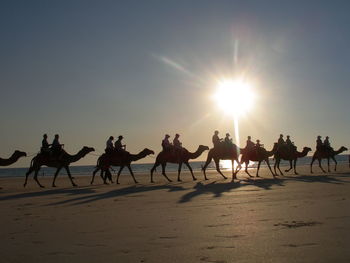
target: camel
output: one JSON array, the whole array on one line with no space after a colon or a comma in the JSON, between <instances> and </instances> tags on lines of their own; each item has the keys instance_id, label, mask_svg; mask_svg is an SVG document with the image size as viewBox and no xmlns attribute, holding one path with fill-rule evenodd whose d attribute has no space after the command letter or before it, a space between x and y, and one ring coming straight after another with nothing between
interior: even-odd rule
<instances>
[{"instance_id":1,"label":"camel","mask_svg":"<svg viewBox=\"0 0 350 263\"><path fill-rule=\"evenodd\" d=\"M171 181L167 176L165 172L166 164L169 163L174 163L179 164L178 169L178 174L177 181L181 181L180 176L182 165L183 163L187 166L190 171L193 181L197 180L193 173L193 171L190 165L189 164L189 160L198 158L204 151L209 150L209 146L199 145L198 149L194 152L189 152L187 149L183 148L184 149L177 151L179 152L175 152L171 150L164 151L164 150L160 152L156 158L155 164L154 165L151 170L151 183L154 183L153 178L153 174L156 169L157 166L161 165L162 167L162 174L170 183Z\"/></svg>"},{"instance_id":2,"label":"camel","mask_svg":"<svg viewBox=\"0 0 350 263\"><path fill-rule=\"evenodd\" d=\"M312 159L310 166L311 170L311 173L313 173L312 166L315 160L317 159L319 163L319 166L324 173L326 173L321 164L321 160L323 159L327 159L328 165L328 172L330 172L330 159L331 159L335 162L335 166L334 171L336 171L337 166L337 162L335 158L334 157L339 154L343 152L348 150L346 147L342 146L336 151L334 151L333 148L329 151L320 150L316 150L316 151L313 156Z\"/></svg>"},{"instance_id":3,"label":"camel","mask_svg":"<svg viewBox=\"0 0 350 263\"><path fill-rule=\"evenodd\" d=\"M86 156L90 152L94 151L94 148L84 146L77 154L73 155L68 154L67 152L63 151L59 158L54 158L49 155L49 153L38 153L32 160L29 169L26 174L25 182L24 183L24 188L27 184L28 177L34 170L34 179L41 188L45 187L39 183L37 176L41 166L45 165L45 166L57 168L56 173L55 171L52 187L56 187L55 182L57 176L60 170L64 167L67 172L68 176L73 186L77 186L73 181L69 168L70 163L75 162Z\"/></svg>"},{"instance_id":4,"label":"camel","mask_svg":"<svg viewBox=\"0 0 350 263\"><path fill-rule=\"evenodd\" d=\"M100 169L101 171L100 175L106 185L106 183L107 176L111 182L113 182L109 168L111 166L120 166L120 168L117 175L117 179L116 183L119 184L119 177L122 171L125 166L129 169L131 175L135 183L138 183L131 168L131 162L139 160L155 152L151 150L146 148L137 154L131 154L127 152L121 154L116 152L111 155L105 153L101 155L98 159L97 163L96 168L93 172L92 181L91 179L91 184L93 184L96 172L97 173ZM104 178L103 172L107 173Z\"/></svg>"},{"instance_id":5,"label":"camel","mask_svg":"<svg viewBox=\"0 0 350 263\"><path fill-rule=\"evenodd\" d=\"M22 152L17 150L9 157L11 158L6 159L0 158L0 166L8 166L18 161L19 158L27 156L28 155L24 152Z\"/></svg>"},{"instance_id":6,"label":"camel","mask_svg":"<svg viewBox=\"0 0 350 263\"><path fill-rule=\"evenodd\" d=\"M216 168L217 172L225 179L227 179L227 177L221 172L219 164L220 160L231 160L232 164L232 180L237 177L236 176L236 171L233 169L235 160L239 167L240 163L238 159L241 149L237 145L233 144L232 143L232 147L227 147L227 145L225 142L221 142L218 146L213 148L209 150L206 162L205 163L203 167L202 165L202 169L204 176L205 180L209 180L208 179L206 175L206 169L207 167L211 162L213 158Z\"/></svg>"},{"instance_id":7,"label":"camel","mask_svg":"<svg viewBox=\"0 0 350 263\"><path fill-rule=\"evenodd\" d=\"M274 171L277 176L276 167L277 167L281 174L282 175L283 175L282 171L280 169L280 164L281 160L285 160L289 161L290 165L290 168L285 170L285 172L289 172L290 170L294 168L294 171L295 175L299 175L296 171L296 163L298 158L301 158L306 156L311 150L312 149L308 147L304 147L302 152L298 152L296 149L292 151L286 147L282 147L278 149L274 155L275 162L274 167Z\"/></svg>"},{"instance_id":8,"label":"camel","mask_svg":"<svg viewBox=\"0 0 350 263\"><path fill-rule=\"evenodd\" d=\"M260 148L256 150L251 150L251 151L247 153L243 152L241 159L241 164L245 163L245 172L251 177L252 177L248 171L248 167L249 161L259 162L258 163L256 177L260 177L258 173L259 173L260 166L262 161L265 161L270 171L274 178L276 176L273 172L270 165L269 161L269 157L273 156L276 152L278 147L277 143L275 143L273 149L270 151L265 150L267 149L261 148ZM239 166L236 172L236 173L240 170Z\"/></svg>"}]
</instances>

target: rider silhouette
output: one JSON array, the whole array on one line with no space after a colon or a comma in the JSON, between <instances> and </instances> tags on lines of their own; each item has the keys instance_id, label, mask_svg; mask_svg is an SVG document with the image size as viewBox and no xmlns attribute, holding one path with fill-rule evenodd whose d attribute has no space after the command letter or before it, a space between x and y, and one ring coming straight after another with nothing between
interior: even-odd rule
<instances>
[{"instance_id":1,"label":"rider silhouette","mask_svg":"<svg viewBox=\"0 0 350 263\"><path fill-rule=\"evenodd\" d=\"M326 136L326 137L323 143L325 150L330 151L332 149L329 141L329 136Z\"/></svg>"},{"instance_id":2,"label":"rider silhouette","mask_svg":"<svg viewBox=\"0 0 350 263\"><path fill-rule=\"evenodd\" d=\"M167 151L170 150L172 145L171 144L169 141L170 135L166 134L164 139L163 139L161 144L163 149L163 151Z\"/></svg>"},{"instance_id":3,"label":"rider silhouette","mask_svg":"<svg viewBox=\"0 0 350 263\"><path fill-rule=\"evenodd\" d=\"M218 135L219 133L220 132L216 130L214 133L214 135L212 137L212 142L214 146L214 148L218 146L219 146L219 145L222 140L223 139L220 139Z\"/></svg>"},{"instance_id":4,"label":"rider silhouette","mask_svg":"<svg viewBox=\"0 0 350 263\"><path fill-rule=\"evenodd\" d=\"M122 142L121 142L124 137L121 134L119 137L118 135L118 139L115 143L114 147L117 152L125 151L126 147L126 145L123 145Z\"/></svg>"},{"instance_id":5,"label":"rider silhouette","mask_svg":"<svg viewBox=\"0 0 350 263\"><path fill-rule=\"evenodd\" d=\"M110 136L106 143L106 147L105 152L108 154L113 152L114 148L113 143L114 137L112 136Z\"/></svg>"},{"instance_id":6,"label":"rider silhouette","mask_svg":"<svg viewBox=\"0 0 350 263\"><path fill-rule=\"evenodd\" d=\"M64 145L59 142L59 136L60 135L56 134L53 141L51 145L51 149L53 156L58 157L60 157L60 155L62 152L62 148Z\"/></svg>"},{"instance_id":7,"label":"rider silhouette","mask_svg":"<svg viewBox=\"0 0 350 263\"><path fill-rule=\"evenodd\" d=\"M42 154L43 153L47 153L51 150L49 148L50 146L50 145L47 140L48 138L47 134L44 134L43 137L41 149Z\"/></svg>"},{"instance_id":8,"label":"rider silhouette","mask_svg":"<svg viewBox=\"0 0 350 263\"><path fill-rule=\"evenodd\" d=\"M322 150L323 146L323 143L321 139L321 136L317 136L316 145L316 149L318 150Z\"/></svg>"}]
</instances>

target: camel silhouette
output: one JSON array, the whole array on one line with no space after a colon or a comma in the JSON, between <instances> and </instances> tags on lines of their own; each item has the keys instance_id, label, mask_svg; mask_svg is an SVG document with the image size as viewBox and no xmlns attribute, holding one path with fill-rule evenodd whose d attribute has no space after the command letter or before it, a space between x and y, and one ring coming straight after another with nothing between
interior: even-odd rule
<instances>
[{"instance_id":1,"label":"camel silhouette","mask_svg":"<svg viewBox=\"0 0 350 263\"><path fill-rule=\"evenodd\" d=\"M144 158L149 155L155 152L151 150L146 148L137 154L131 154L127 152L122 153L114 152L110 154L103 153L98 159L97 164L92 176L91 184L93 184L96 173L101 170L100 175L103 180L104 184L108 184L106 183L107 177L113 183L111 174L109 170L110 166L120 166L120 168L117 175L117 179L116 183L119 184L119 177L122 171L125 166L129 169L131 175L135 183L138 183L131 168L131 162L133 162ZM105 176L102 175L105 171Z\"/></svg>"},{"instance_id":2,"label":"camel silhouette","mask_svg":"<svg viewBox=\"0 0 350 263\"><path fill-rule=\"evenodd\" d=\"M244 151L242 152L241 163L241 164L245 163L245 172L251 177L252 177L248 171L248 165L250 161L258 162L256 177L259 177L259 172L260 166L262 161L265 161L270 171L274 178L276 176L273 172L270 165L269 161L269 157L273 156L276 152L278 147L278 143L275 143L273 149L270 151L268 151L264 148L260 148L256 150L252 150L248 152ZM237 173L241 168L242 167L237 167Z\"/></svg>"},{"instance_id":3,"label":"camel silhouette","mask_svg":"<svg viewBox=\"0 0 350 263\"><path fill-rule=\"evenodd\" d=\"M18 159L22 157L26 156L28 155L24 152L22 152L17 150L7 159L0 158L0 166L8 166L18 161Z\"/></svg>"},{"instance_id":4,"label":"camel silhouette","mask_svg":"<svg viewBox=\"0 0 350 263\"><path fill-rule=\"evenodd\" d=\"M295 151L287 146L283 146L285 147L281 147L275 152L274 157L275 160L274 169L275 174L278 175L276 171L276 166L282 175L283 175L283 173L280 169L280 164L281 160L285 160L289 161L290 165L290 168L285 170L285 172L289 172L290 170L294 168L294 171L295 175L299 175L298 174L296 170L296 163L298 158L301 158L306 156L311 150L312 149L308 147L304 147L302 152L298 152L295 148Z\"/></svg>"},{"instance_id":5,"label":"camel silhouette","mask_svg":"<svg viewBox=\"0 0 350 263\"><path fill-rule=\"evenodd\" d=\"M234 161L236 161L240 167L240 163L238 159L241 149L237 145L233 144L232 143L232 147L228 147L227 143L223 142L221 142L215 147L210 149L208 153L207 159L204 165L203 164L202 169L204 176L204 180L208 180L207 176L206 175L206 169L213 159L215 164L217 172L225 179L227 179L227 177L221 172L219 164L220 160L231 160L232 164L232 167L234 167ZM236 176L236 172L233 168L232 170L232 180L237 177Z\"/></svg>"},{"instance_id":6,"label":"camel silhouette","mask_svg":"<svg viewBox=\"0 0 350 263\"><path fill-rule=\"evenodd\" d=\"M77 154L73 155L68 154L67 152L63 151L59 158L55 158L51 157L48 153L38 153L32 160L29 169L26 174L25 182L24 183L24 188L27 184L28 177L34 170L34 179L41 188L45 187L39 183L37 176L41 166L45 165L45 166L57 168L56 173L55 171L52 187L56 187L55 182L57 176L60 170L64 167L67 172L68 176L73 186L77 186L73 181L69 168L70 163L76 162L94 150L94 148L84 146Z\"/></svg>"},{"instance_id":7,"label":"camel silhouette","mask_svg":"<svg viewBox=\"0 0 350 263\"><path fill-rule=\"evenodd\" d=\"M326 173L321 164L322 159L327 159L328 167L328 172L330 172L330 159L331 159L335 162L335 166L334 171L336 171L337 166L337 162L335 158L335 156L343 152L348 150L346 147L342 146L336 151L334 151L332 147L329 151L323 149L317 150L316 151L314 154L310 165L311 173L313 173L312 167L314 162L316 159L318 160L320 169L325 173Z\"/></svg>"},{"instance_id":8,"label":"camel silhouette","mask_svg":"<svg viewBox=\"0 0 350 263\"><path fill-rule=\"evenodd\" d=\"M177 181L181 181L180 176L182 165L183 163L187 166L191 173L193 180L196 180L191 167L189 164L189 160L198 158L204 151L209 150L209 146L199 145L198 149L194 152L190 152L184 148L183 147L182 151L175 152L171 150L166 151L162 151L157 155L155 163L151 170L151 183L154 183L153 178L153 174L156 169L157 166L161 165L162 167L162 174L170 183L171 181L167 176L165 172L166 164L169 163L174 163L179 164L178 169L178 176Z\"/></svg>"}]
</instances>

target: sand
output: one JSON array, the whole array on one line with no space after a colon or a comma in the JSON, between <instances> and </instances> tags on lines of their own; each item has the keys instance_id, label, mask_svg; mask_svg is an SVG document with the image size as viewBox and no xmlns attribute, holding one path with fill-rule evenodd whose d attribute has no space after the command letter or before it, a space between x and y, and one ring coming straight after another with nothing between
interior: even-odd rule
<instances>
[{"instance_id":1,"label":"sand","mask_svg":"<svg viewBox=\"0 0 350 263\"><path fill-rule=\"evenodd\" d=\"M298 167L300 176L289 174L274 180L266 169L261 172L262 178L249 180L243 172L239 174L240 181L223 180L216 172L209 172L209 181L204 181L201 173L196 173L198 180L193 182L187 171L182 175L183 182L166 183L165 179L157 173L155 177L156 184L149 184L149 175L137 175L139 182L138 186L133 184L130 176L121 176L120 185L102 185L100 178L96 178L96 185L89 186L90 177L75 177L78 188L72 188L66 176L58 176L56 189L50 187L52 178L39 178L47 188L40 190L31 177L27 188L23 188L23 178L0 178L1 237L0 256L2 262L268 262L350 262L350 169L342 164L336 173L310 175L307 167ZM172 173L171 178L175 179L176 175Z\"/></svg>"}]
</instances>

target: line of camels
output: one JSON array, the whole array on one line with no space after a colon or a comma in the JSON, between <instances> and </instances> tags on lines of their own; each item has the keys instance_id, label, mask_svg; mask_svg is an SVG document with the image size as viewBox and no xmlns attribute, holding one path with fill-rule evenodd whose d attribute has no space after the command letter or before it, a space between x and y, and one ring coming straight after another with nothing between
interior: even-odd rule
<instances>
[{"instance_id":1,"label":"line of camels","mask_svg":"<svg viewBox=\"0 0 350 263\"><path fill-rule=\"evenodd\" d=\"M180 175L183 163L189 169L193 180L197 180L188 161L198 158L204 151L209 150L206 161L202 168L205 180L208 180L206 170L209 164L214 161L217 172L225 179L228 178L221 172L219 164L220 160L231 160L233 168L235 161L238 165L237 168L232 170L232 180L237 179L237 174L241 169L243 164L245 164L245 171L251 178L252 176L248 171L248 165L250 161L257 162L257 166L256 177L259 177L259 171L261 163L265 161L274 179L278 174L277 170L283 175L280 166L281 160L289 161L290 168L284 171L288 172L293 169L295 174L297 175L296 167L297 159L304 157L312 150L308 147L304 147L302 151L292 150L285 147L280 147L275 143L272 150L268 151L263 148L247 152L243 148L239 148L234 143L230 148L223 142L210 150L208 146L200 145L195 152L190 152L184 148L181 152L165 151L161 151L157 156L154 164L150 172L150 181L154 184L153 175L159 165L161 165L162 171L162 175L166 178L168 182L171 182L165 171L167 163L173 163L178 164L178 172L177 181L181 181ZM29 175L34 172L34 179L40 187L45 187L38 181L38 173L42 166L46 166L56 168L52 184L52 188L56 186L55 182L58 175L62 168L65 169L73 186L77 186L73 180L69 167L70 164L78 161L95 150L91 147L84 146L77 154L71 155L64 151L61 155L59 159L48 158L47 154L39 153L31 160L30 166L25 176L24 188L27 184ZM94 184L95 175L98 171L104 183L107 184L107 180L113 182L110 170L111 166L120 166L115 183L119 184L119 177L123 169L127 167L135 183L138 183L131 168L131 163L155 153L151 150L146 148L137 154L131 154L127 152L120 154L116 152L108 154L104 153L98 158L96 166L92 176L91 184ZM330 160L334 160L335 166L334 171L336 171L337 163L335 156L349 149L343 146L336 150L326 151L316 150L314 154L310 165L311 173L313 173L312 167L315 160L318 160L319 166L322 171L326 173L321 164L321 159L327 159L328 167L328 172L330 172ZM18 161L19 158L26 156L26 153L17 150L7 159L0 158L0 166L8 166ZM273 172L268 158L273 156L275 160L274 167ZM349 157L349 167L350 165L350 155ZM241 160L238 159L241 154Z\"/></svg>"}]
</instances>

